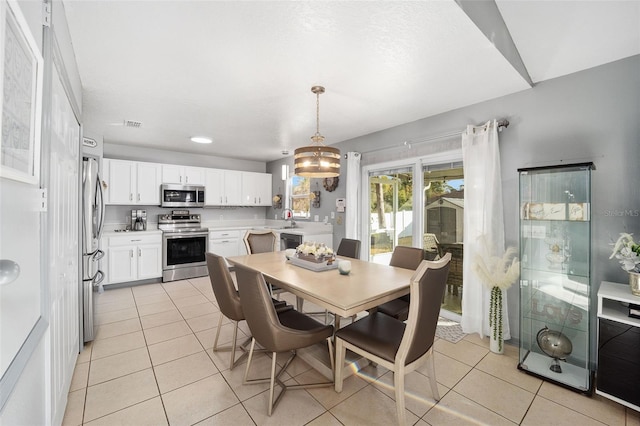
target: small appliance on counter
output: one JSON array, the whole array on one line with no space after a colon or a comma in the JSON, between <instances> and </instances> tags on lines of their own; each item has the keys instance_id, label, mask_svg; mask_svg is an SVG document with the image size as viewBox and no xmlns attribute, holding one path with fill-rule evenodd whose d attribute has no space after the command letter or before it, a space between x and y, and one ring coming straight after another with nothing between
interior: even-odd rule
<instances>
[{"instance_id":1,"label":"small appliance on counter","mask_svg":"<svg viewBox=\"0 0 640 426\"><path fill-rule=\"evenodd\" d=\"M131 211L131 231L147 231L147 215L146 210L135 209Z\"/></svg>"}]
</instances>

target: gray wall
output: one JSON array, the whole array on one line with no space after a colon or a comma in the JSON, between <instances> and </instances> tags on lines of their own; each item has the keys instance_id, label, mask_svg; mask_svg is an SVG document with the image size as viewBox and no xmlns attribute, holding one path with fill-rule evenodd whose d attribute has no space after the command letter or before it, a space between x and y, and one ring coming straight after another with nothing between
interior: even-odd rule
<instances>
[{"instance_id":1,"label":"gray wall","mask_svg":"<svg viewBox=\"0 0 640 426\"><path fill-rule=\"evenodd\" d=\"M500 136L506 244L518 246L518 168L557 164L593 161L597 167L592 176L592 253L593 315L595 315L597 289L601 280L628 282L627 275L609 258L610 244L622 231L635 232L640 238L640 172L638 166L640 159L640 55L577 73L540 83L531 89L427 118L335 144L343 152L358 151L363 153L362 162L369 163L366 152L386 147L403 147L403 141L440 135L463 129L468 124L479 124L493 118L507 118L511 124ZM311 214L328 215L335 207L335 199L346 195L345 185L343 181L332 194L322 190L322 206ZM512 334L518 336L518 290L515 286L508 294L509 316ZM384 152L387 160L419 155L415 152L400 149ZM290 157L267 164L267 171L279 176L280 164L294 164ZM344 224L334 223L334 245L345 235ZM342 160L342 177L346 177L346 160ZM439 141L429 145L437 147L451 145ZM274 212L271 208L266 215L273 218ZM274 184L274 194L280 183L276 180ZM422 151L429 148L422 145Z\"/></svg>"}]
</instances>

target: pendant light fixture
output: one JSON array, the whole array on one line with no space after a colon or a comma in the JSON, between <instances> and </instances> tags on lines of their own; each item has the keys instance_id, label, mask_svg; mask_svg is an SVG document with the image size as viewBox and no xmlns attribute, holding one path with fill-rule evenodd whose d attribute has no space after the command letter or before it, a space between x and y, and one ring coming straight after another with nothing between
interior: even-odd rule
<instances>
[{"instance_id":1,"label":"pendant light fixture","mask_svg":"<svg viewBox=\"0 0 640 426\"><path fill-rule=\"evenodd\" d=\"M316 133L311 138L313 144L296 149L294 153L294 159L295 175L306 177L321 178L335 177L339 176L340 166L340 153L339 149L323 145L324 137L319 132L319 95L325 92L325 88L321 86L314 86L310 89L317 96L317 111L316 116L317 122Z\"/></svg>"}]
</instances>

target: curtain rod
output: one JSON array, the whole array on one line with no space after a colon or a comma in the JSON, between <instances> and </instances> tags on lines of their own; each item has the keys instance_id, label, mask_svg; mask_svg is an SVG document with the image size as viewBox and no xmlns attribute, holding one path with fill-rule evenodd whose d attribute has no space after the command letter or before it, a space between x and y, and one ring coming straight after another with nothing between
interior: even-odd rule
<instances>
[{"instance_id":1,"label":"curtain rod","mask_svg":"<svg viewBox=\"0 0 640 426\"><path fill-rule=\"evenodd\" d=\"M387 147L361 152L361 154L368 154L387 150L400 148L405 147L411 149L413 145L417 145L425 143L443 139L447 139L455 137L460 136L464 133L465 130L446 133L434 136L423 138L411 140L407 140L401 145ZM498 119L497 122L498 131L500 132L508 127L510 123L507 119ZM483 127L484 124L480 125L474 127Z\"/></svg>"}]
</instances>

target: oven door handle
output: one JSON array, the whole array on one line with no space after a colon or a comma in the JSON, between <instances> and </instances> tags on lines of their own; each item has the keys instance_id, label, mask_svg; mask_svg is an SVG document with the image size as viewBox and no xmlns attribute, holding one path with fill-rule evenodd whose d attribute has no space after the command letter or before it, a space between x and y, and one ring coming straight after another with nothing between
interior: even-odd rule
<instances>
[{"instance_id":1,"label":"oven door handle","mask_svg":"<svg viewBox=\"0 0 640 426\"><path fill-rule=\"evenodd\" d=\"M194 232L190 233L189 232L185 233L165 233L163 234L163 238L167 240L172 239L192 238L195 237L206 237L208 238L209 233L207 232Z\"/></svg>"}]
</instances>

